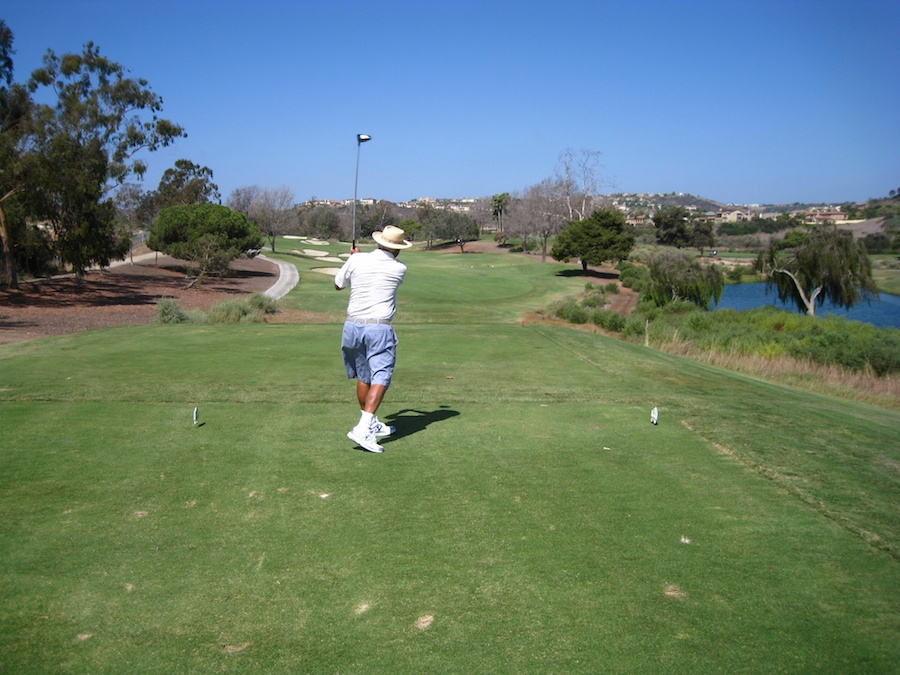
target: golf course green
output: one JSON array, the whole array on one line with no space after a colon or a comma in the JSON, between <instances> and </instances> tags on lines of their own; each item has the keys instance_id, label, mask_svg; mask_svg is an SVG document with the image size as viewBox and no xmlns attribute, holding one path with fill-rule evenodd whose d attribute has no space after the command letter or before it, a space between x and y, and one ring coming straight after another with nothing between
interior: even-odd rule
<instances>
[{"instance_id":1,"label":"golf course green","mask_svg":"<svg viewBox=\"0 0 900 675\"><path fill-rule=\"evenodd\" d=\"M346 293L337 293L315 257L285 253L266 254L297 264L301 283L279 303L285 316L302 311L304 323L144 325L59 336L0 347L0 673L187 673L897 673L900 651L900 412L781 386L587 331L521 321L522 315L584 289L585 281L564 265L506 253L439 253L412 249L400 257L410 267L399 293L397 373L378 416L398 429L379 455L362 452L345 435L358 418L353 385L344 375L338 348Z\"/></svg>"}]
</instances>

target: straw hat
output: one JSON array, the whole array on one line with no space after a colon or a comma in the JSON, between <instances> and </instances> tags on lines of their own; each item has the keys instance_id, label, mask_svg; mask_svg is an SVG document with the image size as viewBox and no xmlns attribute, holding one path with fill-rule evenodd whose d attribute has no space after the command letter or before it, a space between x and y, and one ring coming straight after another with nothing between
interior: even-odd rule
<instances>
[{"instance_id":1,"label":"straw hat","mask_svg":"<svg viewBox=\"0 0 900 675\"><path fill-rule=\"evenodd\" d=\"M377 231L373 232L373 239L381 246L389 249L398 250L404 249L409 247L413 244L405 240L405 232L400 228L393 226L386 226L383 231Z\"/></svg>"}]
</instances>

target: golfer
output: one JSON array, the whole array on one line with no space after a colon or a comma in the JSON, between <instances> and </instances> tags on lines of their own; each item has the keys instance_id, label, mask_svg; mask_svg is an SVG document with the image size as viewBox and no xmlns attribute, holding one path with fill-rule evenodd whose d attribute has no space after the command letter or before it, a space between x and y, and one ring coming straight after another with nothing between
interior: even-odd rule
<instances>
[{"instance_id":1,"label":"golfer","mask_svg":"<svg viewBox=\"0 0 900 675\"><path fill-rule=\"evenodd\" d=\"M348 379L357 379L357 398L362 412L358 424L347 433L348 438L369 452L382 453L383 447L377 443L377 437L391 435L395 429L377 420L376 413L390 384L395 364L397 339L392 326L392 320L396 310L396 292L404 277L408 267L397 259L400 251L410 246L402 229L388 225L384 230L373 232L373 238L378 245L377 249L368 253L359 253L356 248L335 276L335 289L340 290L350 285L350 294L346 318L342 334L342 355Z\"/></svg>"}]
</instances>

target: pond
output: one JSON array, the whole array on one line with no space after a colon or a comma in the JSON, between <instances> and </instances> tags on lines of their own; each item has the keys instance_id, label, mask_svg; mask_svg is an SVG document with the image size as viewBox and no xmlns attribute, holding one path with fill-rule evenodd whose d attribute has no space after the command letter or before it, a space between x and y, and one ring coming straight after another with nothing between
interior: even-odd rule
<instances>
[{"instance_id":1,"label":"pond","mask_svg":"<svg viewBox=\"0 0 900 675\"><path fill-rule=\"evenodd\" d=\"M900 327L900 296L880 293L877 300L873 300L869 303L864 301L848 309L836 307L828 301L817 303L816 312L817 316L824 316L828 313L881 327ZM796 312L796 306L782 304L773 285L767 294L765 283L743 283L739 284L726 285L718 305L711 305L711 309L726 309L745 310L769 305Z\"/></svg>"}]
</instances>

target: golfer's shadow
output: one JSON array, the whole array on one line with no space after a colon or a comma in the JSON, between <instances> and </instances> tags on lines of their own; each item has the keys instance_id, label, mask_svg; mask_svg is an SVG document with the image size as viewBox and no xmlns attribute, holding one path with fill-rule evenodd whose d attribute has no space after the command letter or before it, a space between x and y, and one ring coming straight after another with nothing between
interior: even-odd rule
<instances>
[{"instance_id":1,"label":"golfer's shadow","mask_svg":"<svg viewBox=\"0 0 900 675\"><path fill-rule=\"evenodd\" d=\"M410 409L405 409L386 416L383 420L395 427L395 431L389 438L379 439L381 443L392 442L421 431L433 423L443 421L459 415L458 411L449 409L445 406L441 406L436 411L425 411Z\"/></svg>"}]
</instances>

